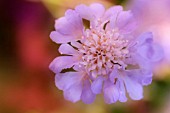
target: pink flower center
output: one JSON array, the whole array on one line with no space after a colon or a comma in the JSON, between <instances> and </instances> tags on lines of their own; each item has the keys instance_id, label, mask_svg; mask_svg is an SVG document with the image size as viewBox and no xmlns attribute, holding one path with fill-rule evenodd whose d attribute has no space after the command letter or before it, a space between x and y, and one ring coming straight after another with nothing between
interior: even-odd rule
<instances>
[{"instance_id":1,"label":"pink flower center","mask_svg":"<svg viewBox=\"0 0 170 113\"><path fill-rule=\"evenodd\" d=\"M85 34L82 38L81 43L83 47L84 48L79 49L79 52L83 55L80 64L84 65L85 68L87 72L95 78L99 75L108 75L114 67L120 68L124 68L127 66L124 61L125 61L125 59L129 57L128 42L129 41L125 39L123 35L119 34L118 30L108 31L101 29L95 30L97 29L90 29L92 30L87 29L85 32Z\"/></svg>"}]
</instances>

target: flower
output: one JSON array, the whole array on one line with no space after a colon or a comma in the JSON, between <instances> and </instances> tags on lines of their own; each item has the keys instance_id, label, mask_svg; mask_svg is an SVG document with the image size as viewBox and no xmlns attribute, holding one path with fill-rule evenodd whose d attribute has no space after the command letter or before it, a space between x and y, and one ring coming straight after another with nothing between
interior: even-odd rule
<instances>
[{"instance_id":1,"label":"flower","mask_svg":"<svg viewBox=\"0 0 170 113\"><path fill-rule=\"evenodd\" d=\"M122 6L116 6L109 8L107 11L102 4L95 3L88 6L82 4L77 6L74 10L70 9L66 11L65 16L60 18L56 20L55 27L55 31L51 32L50 36L53 41L61 45L59 48L59 52L63 55L54 59L50 65L50 69L56 74L55 79L56 86L61 90L63 90L65 99L74 102L81 100L85 103L89 104L94 101L96 95L102 93L104 97L105 102L109 104L114 103L118 101L123 102L127 102L126 91L133 100L138 100L142 99L143 95L143 88L142 86L150 84L152 80L152 69L153 63L159 61L163 56L161 47L157 44L153 42L153 36L151 32L147 32L142 34L138 37L134 35L134 31L137 26L135 19L130 11L123 11ZM85 21L90 23L90 26L85 26ZM74 71L67 71L63 72L63 69L69 69Z\"/></svg>"}]
</instances>

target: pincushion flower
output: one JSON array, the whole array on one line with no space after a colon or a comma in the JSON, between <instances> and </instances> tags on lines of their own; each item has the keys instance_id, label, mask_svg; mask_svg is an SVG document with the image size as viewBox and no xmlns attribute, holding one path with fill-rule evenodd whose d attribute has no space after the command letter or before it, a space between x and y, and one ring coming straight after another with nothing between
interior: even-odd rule
<instances>
[{"instance_id":1,"label":"pincushion flower","mask_svg":"<svg viewBox=\"0 0 170 113\"><path fill-rule=\"evenodd\" d=\"M115 6L110 8L106 10L102 4L94 3L89 6L83 5L78 5L74 10L70 9L66 11L65 16L60 18L56 20L55 27L55 31L51 32L50 36L53 41L60 45L59 50L62 56L55 58L49 66L52 71L56 74L55 79L55 83L57 87L61 90L63 90L65 99L74 102L81 100L85 103L89 104L94 101L96 95L102 93L104 97L105 102L109 104L114 103L118 101L123 102L127 102L126 91L133 100L138 100L142 99L143 95L143 86L151 84L152 78L152 69L153 63L159 61L162 57L162 50L159 45L153 42L153 36L151 32L147 32L137 36L134 35L135 29L137 26L135 19L130 11L123 11L122 6ZM91 25L89 27L85 26L84 20L88 21ZM69 68L74 71L62 71Z\"/></svg>"}]
</instances>

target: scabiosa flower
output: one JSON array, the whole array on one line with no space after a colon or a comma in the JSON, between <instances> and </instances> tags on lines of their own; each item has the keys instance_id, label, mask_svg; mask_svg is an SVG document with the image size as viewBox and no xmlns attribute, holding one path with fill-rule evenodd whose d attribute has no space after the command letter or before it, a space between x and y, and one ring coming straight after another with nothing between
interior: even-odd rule
<instances>
[{"instance_id":1,"label":"scabiosa flower","mask_svg":"<svg viewBox=\"0 0 170 113\"><path fill-rule=\"evenodd\" d=\"M142 99L143 95L143 88L142 86L150 84L152 80L152 66L154 62L159 61L162 57L162 50L159 45L155 44L153 41L153 36L151 32L147 32L137 37L133 34L135 29L137 26L136 22L131 11L123 11L122 6L115 6L105 10L104 6L98 3L94 3L89 6L83 5L78 5L74 10L70 9L66 11L65 16L60 18L56 20L55 27L55 31L51 32L50 36L53 41L61 45L59 48L59 52L63 55L54 59L50 65L50 69L56 74L55 79L56 86L61 90L63 90L65 99L74 102L81 100L85 103L89 104L94 101L96 95L102 93L104 97L105 102L109 104L114 103L117 101L123 102L127 102L126 91L133 100L137 100ZM67 71L63 72L63 70L69 68L74 71ZM90 22L90 26L84 26L86 22Z\"/></svg>"}]
</instances>

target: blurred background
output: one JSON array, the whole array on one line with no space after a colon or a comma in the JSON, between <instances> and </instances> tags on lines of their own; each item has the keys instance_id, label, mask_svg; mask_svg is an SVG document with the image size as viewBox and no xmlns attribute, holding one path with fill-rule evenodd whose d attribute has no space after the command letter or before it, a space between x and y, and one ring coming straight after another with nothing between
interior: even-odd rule
<instances>
[{"instance_id":1,"label":"blurred background","mask_svg":"<svg viewBox=\"0 0 170 113\"><path fill-rule=\"evenodd\" d=\"M81 113L151 113L170 113L170 12L170 0L0 0L0 113ZM144 88L144 99L137 101L133 101L129 100L125 103L117 103L109 105L105 104L101 95L97 96L96 101L92 104L86 105L81 102L73 103L69 102L64 99L61 91L55 87L54 80L54 74L49 70L48 65L54 58L58 56L58 45L51 41L49 37L50 32L54 29L54 20L64 15L64 13L68 8L72 8L81 3L87 4L98 2L104 4L106 8L115 5L123 5L124 9L131 9L139 23L139 27L136 32L141 33L145 31L152 31L154 34L156 42L159 42L163 47L165 51L165 58L155 67L153 80L152 84Z\"/></svg>"}]
</instances>

